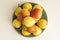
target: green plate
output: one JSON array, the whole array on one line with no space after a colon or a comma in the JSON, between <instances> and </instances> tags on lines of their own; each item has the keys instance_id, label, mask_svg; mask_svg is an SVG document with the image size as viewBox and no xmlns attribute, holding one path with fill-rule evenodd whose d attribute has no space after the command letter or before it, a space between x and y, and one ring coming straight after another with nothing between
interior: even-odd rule
<instances>
[{"instance_id":1,"label":"green plate","mask_svg":"<svg viewBox=\"0 0 60 40\"><path fill-rule=\"evenodd\" d=\"M44 9L43 10L42 16L41 19L46 19L48 22L47 15ZM17 29L16 27L15 29L18 33L22 35L22 32L21 31L22 31L22 27ZM13 18L12 18L12 23L14 19L18 18L15 16L15 10L13 15ZM34 35L31 34L30 36L25 36L25 37L36 37ZM19 7L23 8L24 3L23 4L18 6ZM36 5L36 3L31 3L31 2L28 2L32 4L32 6ZM43 32L45 29L42 29ZM43 7L42 7L43 8ZM24 35L23 36L24 36Z\"/></svg>"}]
</instances>

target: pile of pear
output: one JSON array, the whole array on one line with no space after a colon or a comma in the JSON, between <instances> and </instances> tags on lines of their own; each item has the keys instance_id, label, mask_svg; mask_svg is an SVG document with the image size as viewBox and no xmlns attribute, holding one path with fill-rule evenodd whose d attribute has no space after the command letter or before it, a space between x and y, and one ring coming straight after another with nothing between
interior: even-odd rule
<instances>
[{"instance_id":1,"label":"pile of pear","mask_svg":"<svg viewBox=\"0 0 60 40\"><path fill-rule=\"evenodd\" d=\"M22 35L26 36L30 36L31 34L35 36L36 36L42 33L42 29L45 29L47 24L47 20L45 19L41 19L42 15L43 9L40 5L37 4L33 6L32 5L31 3L24 3L23 8L19 6L17 7L15 11L15 15L17 18L13 20L13 24L14 28L18 28L17 29L22 27L22 32L21 30Z\"/></svg>"}]
</instances>

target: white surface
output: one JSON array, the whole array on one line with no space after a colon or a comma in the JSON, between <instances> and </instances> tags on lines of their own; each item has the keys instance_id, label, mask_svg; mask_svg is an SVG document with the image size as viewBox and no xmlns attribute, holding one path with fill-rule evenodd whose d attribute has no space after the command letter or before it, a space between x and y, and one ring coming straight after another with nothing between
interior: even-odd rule
<instances>
[{"instance_id":1,"label":"white surface","mask_svg":"<svg viewBox=\"0 0 60 40\"><path fill-rule=\"evenodd\" d=\"M34 37L34 38L26 38L26 37L24 37L18 34L14 29L11 22L12 21L12 15L13 15L13 13L16 7L16 8L18 3L20 3L20 0L0 0L0 40L60 40L60 0L41 0L39 1L39 0L32 0L38 3L40 3L43 7L46 10L48 17L48 20L49 22L48 22L48 26L46 29L40 36L37 37ZM29 1L29 0L28 1ZM30 0L31 1L31 0ZM22 1L21 2L22 2Z\"/></svg>"}]
</instances>

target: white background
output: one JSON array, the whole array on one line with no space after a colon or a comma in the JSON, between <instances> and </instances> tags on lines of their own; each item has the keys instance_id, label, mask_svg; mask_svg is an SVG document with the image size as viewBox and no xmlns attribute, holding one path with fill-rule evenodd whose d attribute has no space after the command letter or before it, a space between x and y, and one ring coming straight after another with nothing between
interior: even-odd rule
<instances>
[{"instance_id":1,"label":"white background","mask_svg":"<svg viewBox=\"0 0 60 40\"><path fill-rule=\"evenodd\" d=\"M16 8L18 3L22 2L22 1L22 0L0 0L0 40L60 40L60 0L28 0L27 1L31 1L36 2L43 6L44 10L45 9L48 16L48 24L46 29L40 36L31 38L24 37L17 33L13 27L12 24L11 20L12 22L12 17L13 13ZM23 3L25 1L27 0L24 0Z\"/></svg>"}]
</instances>

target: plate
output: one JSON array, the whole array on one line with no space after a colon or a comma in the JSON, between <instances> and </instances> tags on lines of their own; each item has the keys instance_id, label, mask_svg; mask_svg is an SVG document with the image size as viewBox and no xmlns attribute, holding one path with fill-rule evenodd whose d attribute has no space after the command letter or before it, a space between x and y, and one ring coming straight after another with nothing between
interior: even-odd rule
<instances>
[{"instance_id":1,"label":"plate","mask_svg":"<svg viewBox=\"0 0 60 40\"><path fill-rule=\"evenodd\" d=\"M42 6L43 10L41 19L38 20L44 19L47 20L48 23L47 15L43 7ZM20 34L24 36L24 35L22 33L22 27L20 28L15 28L16 31ZM15 16L15 12L14 10L12 21L13 23L13 20L17 18L17 16ZM35 5L39 5L36 3L34 3L28 2L32 4L32 9L34 6ZM25 3L22 4L17 6L23 8L23 6ZM25 36L26 37L35 37L35 36L31 34L30 36ZM44 30L46 29L42 29L42 33ZM36 25L37 25L37 24L36 23Z\"/></svg>"}]
</instances>

